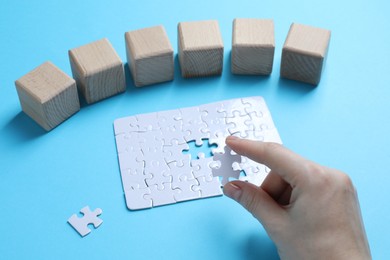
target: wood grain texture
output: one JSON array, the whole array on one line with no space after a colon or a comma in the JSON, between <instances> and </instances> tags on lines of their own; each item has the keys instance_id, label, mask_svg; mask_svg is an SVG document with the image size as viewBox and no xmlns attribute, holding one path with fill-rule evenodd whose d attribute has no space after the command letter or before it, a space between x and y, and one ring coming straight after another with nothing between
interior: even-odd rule
<instances>
[{"instance_id":1,"label":"wood grain texture","mask_svg":"<svg viewBox=\"0 0 390 260\"><path fill-rule=\"evenodd\" d=\"M244 19L240 18L233 21L232 57L231 62L231 70L233 74L252 75L267 75L271 74L273 65L275 45L274 34L274 25L273 20L263 19Z\"/></svg>"},{"instance_id":2,"label":"wood grain texture","mask_svg":"<svg viewBox=\"0 0 390 260\"><path fill-rule=\"evenodd\" d=\"M208 21L182 22L178 24L178 37L179 59L182 76L186 78L191 77L198 77L215 75L219 75L222 73L223 63L223 51L224 47L218 23L217 21L211 20Z\"/></svg>"},{"instance_id":3,"label":"wood grain texture","mask_svg":"<svg viewBox=\"0 0 390 260\"><path fill-rule=\"evenodd\" d=\"M174 72L173 49L166 32L164 26L156 26L138 30L126 32L125 35L127 59L134 83L137 87L159 83L173 80Z\"/></svg>"},{"instance_id":4,"label":"wood grain texture","mask_svg":"<svg viewBox=\"0 0 390 260\"><path fill-rule=\"evenodd\" d=\"M107 39L102 39L74 49L69 50L69 57L73 76L76 80L77 86L88 104L96 102L119 93L124 92L126 87L123 63L111 44Z\"/></svg>"},{"instance_id":5,"label":"wood grain texture","mask_svg":"<svg viewBox=\"0 0 390 260\"><path fill-rule=\"evenodd\" d=\"M330 41L331 33L329 30L293 23L291 26L282 51L281 70L281 77L304 82L309 84L316 85L320 82L321 76L328 51Z\"/></svg>"},{"instance_id":6,"label":"wood grain texture","mask_svg":"<svg viewBox=\"0 0 390 260\"><path fill-rule=\"evenodd\" d=\"M75 113L80 110L79 100L75 80L71 78L50 62L46 62L41 65L19 79L15 81L16 88L23 111L28 115L46 130L49 131L61 123Z\"/></svg>"}]
</instances>

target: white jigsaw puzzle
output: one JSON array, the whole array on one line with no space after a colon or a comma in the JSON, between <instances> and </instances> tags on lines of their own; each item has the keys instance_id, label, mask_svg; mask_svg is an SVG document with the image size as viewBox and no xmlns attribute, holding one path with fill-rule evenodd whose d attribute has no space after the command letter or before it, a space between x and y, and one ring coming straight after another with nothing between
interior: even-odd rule
<instances>
[{"instance_id":1,"label":"white jigsaw puzzle","mask_svg":"<svg viewBox=\"0 0 390 260\"><path fill-rule=\"evenodd\" d=\"M84 214L83 215L82 217L78 217L75 213L68 219L68 223L83 237L89 234L92 231L88 227L89 224L93 224L95 228L99 227L103 222L103 220L98 217L98 216L102 214L102 209L98 208L93 211L90 210L89 206L86 206L80 210L80 212Z\"/></svg>"},{"instance_id":2,"label":"white jigsaw puzzle","mask_svg":"<svg viewBox=\"0 0 390 260\"><path fill-rule=\"evenodd\" d=\"M269 172L268 168L247 158L233 153L225 144L225 138L229 135L234 135L254 140L282 143L274 124L271 115L263 98L257 96L217 102L198 106L138 115L116 119L114 123L114 130L123 188L127 207L131 210L150 208L162 205L208 197L219 196L223 194L221 187L232 178L250 182L256 185L260 185ZM214 157L206 158L204 154L199 154L198 158L193 158L188 154L182 153L189 150L188 142L194 141L200 147L207 138L210 144L214 144L218 147L212 150Z\"/></svg>"}]
</instances>

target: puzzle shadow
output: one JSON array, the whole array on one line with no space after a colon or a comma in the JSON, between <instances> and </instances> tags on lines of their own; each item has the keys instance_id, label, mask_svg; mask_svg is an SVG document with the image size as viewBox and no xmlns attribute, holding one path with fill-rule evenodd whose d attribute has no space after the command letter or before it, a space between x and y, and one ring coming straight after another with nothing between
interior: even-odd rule
<instances>
[{"instance_id":1,"label":"puzzle shadow","mask_svg":"<svg viewBox=\"0 0 390 260\"><path fill-rule=\"evenodd\" d=\"M249 231L245 234L240 234L238 238L236 233L227 227L232 224L231 220L221 218L218 220L209 220L209 224L214 228L213 232L219 234L216 239L215 243L217 247L222 247L226 245L224 241L219 238L224 237L236 237L235 242L234 249L237 253L237 259L253 260L260 259L275 260L280 259L275 245L271 239L267 235L264 229L260 228L260 224L256 223L259 227ZM209 211L210 215L218 216L221 212L214 208ZM213 209L216 212L211 212Z\"/></svg>"},{"instance_id":2,"label":"puzzle shadow","mask_svg":"<svg viewBox=\"0 0 390 260\"><path fill-rule=\"evenodd\" d=\"M11 119L8 123L4 128L5 132L13 133L8 135L10 139L15 139L11 141L20 142L25 142L39 137L45 134L47 132L42 128L30 118L23 112L21 111Z\"/></svg>"}]
</instances>

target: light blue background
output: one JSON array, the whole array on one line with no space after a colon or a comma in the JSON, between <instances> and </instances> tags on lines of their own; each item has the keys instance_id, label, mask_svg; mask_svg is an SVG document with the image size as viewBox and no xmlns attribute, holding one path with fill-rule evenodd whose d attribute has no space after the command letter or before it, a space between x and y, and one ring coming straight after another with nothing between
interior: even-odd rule
<instances>
[{"instance_id":1,"label":"light blue background","mask_svg":"<svg viewBox=\"0 0 390 260\"><path fill-rule=\"evenodd\" d=\"M0 6L0 85L0 258L5 259L117 259L121 257L128 259L278 259L276 249L260 224L237 204L225 197L212 198L136 212L127 211L125 205L116 154L112 123L116 118L135 114L190 106L232 98L261 95L267 102L285 145L299 153L322 164L341 169L350 174L358 190L365 223L374 259L389 259L389 212L390 110L390 47L390 3L384 0L368 1L309 0L223 1L198 0L194 1L100 1L96 0L76 1L8 1L2 0ZM181 79L176 59L175 81L169 83L136 89L127 74L128 85L125 93L92 105L82 107L81 111L47 134L21 111L14 81L48 59L71 75L67 52L70 49L107 36L121 57L125 62L124 32L160 24L164 25L176 53L178 21L218 19L225 46L224 70L222 76L202 79ZM281 48L292 21L333 30L327 63L320 85L316 88L279 78ZM273 73L270 77L253 77L233 76L230 72L230 59L232 20L237 17L274 18L276 45ZM86 205L102 208L104 224L82 239L66 222L68 217Z\"/></svg>"}]
</instances>

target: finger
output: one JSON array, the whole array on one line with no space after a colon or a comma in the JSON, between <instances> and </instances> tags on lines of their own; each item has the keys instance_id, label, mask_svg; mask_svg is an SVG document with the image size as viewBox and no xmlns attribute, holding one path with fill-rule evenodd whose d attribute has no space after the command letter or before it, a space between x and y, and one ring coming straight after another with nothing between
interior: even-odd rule
<instances>
[{"instance_id":1,"label":"finger","mask_svg":"<svg viewBox=\"0 0 390 260\"><path fill-rule=\"evenodd\" d=\"M287 187L291 187L285 180L281 178L278 174L271 170L267 176L264 180L260 187L265 191L276 201L278 201L285 191Z\"/></svg>"},{"instance_id":2,"label":"finger","mask_svg":"<svg viewBox=\"0 0 390 260\"><path fill-rule=\"evenodd\" d=\"M239 203L250 212L267 228L272 228L272 224L276 224L278 219L282 218L284 215L284 211L265 191L258 187L250 183L245 182L241 181L234 181L226 184L223 190L225 195L233 199Z\"/></svg>"},{"instance_id":3,"label":"finger","mask_svg":"<svg viewBox=\"0 0 390 260\"><path fill-rule=\"evenodd\" d=\"M302 157L296 154L279 144L266 142L255 141L243 139L233 136L229 136L226 140L226 144L237 153L240 154L265 165L278 174L293 187L297 184L296 179L304 176L301 176L307 174L304 170L308 161Z\"/></svg>"}]
</instances>

